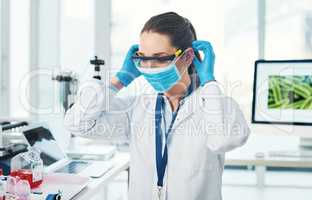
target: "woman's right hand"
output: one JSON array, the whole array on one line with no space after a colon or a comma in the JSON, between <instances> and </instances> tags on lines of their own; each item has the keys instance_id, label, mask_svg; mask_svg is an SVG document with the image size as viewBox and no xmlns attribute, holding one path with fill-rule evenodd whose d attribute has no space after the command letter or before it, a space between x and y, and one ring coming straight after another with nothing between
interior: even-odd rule
<instances>
[{"instance_id":1,"label":"woman's right hand","mask_svg":"<svg viewBox=\"0 0 312 200\"><path fill-rule=\"evenodd\" d=\"M132 59L132 57L138 50L138 45L136 44L134 45L132 45L127 54L123 63L123 65L120 71L118 73L117 71L116 77L123 86L128 86L133 80L141 75L141 74L136 67Z\"/></svg>"}]
</instances>

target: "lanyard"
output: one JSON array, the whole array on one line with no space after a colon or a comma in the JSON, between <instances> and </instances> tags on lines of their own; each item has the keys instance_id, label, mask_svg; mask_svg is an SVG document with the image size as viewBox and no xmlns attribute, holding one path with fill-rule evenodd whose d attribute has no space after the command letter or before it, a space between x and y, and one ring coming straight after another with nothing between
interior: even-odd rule
<instances>
[{"instance_id":1,"label":"lanyard","mask_svg":"<svg viewBox=\"0 0 312 200\"><path fill-rule=\"evenodd\" d=\"M164 103L164 100L160 93L157 96L155 112L155 131L156 161L157 174L158 178L157 185L159 188L163 187L163 181L166 168L168 160L167 140L169 133L170 133L179 109L179 106L176 112L174 112L172 118L168 131L165 130L165 135L166 139L165 140L165 144L162 144L162 132L161 127L162 115L162 111ZM162 153L162 145L164 145L164 152L162 156Z\"/></svg>"},{"instance_id":2,"label":"lanyard","mask_svg":"<svg viewBox=\"0 0 312 200\"><path fill-rule=\"evenodd\" d=\"M157 184L159 191L159 198L160 196L161 188L163 187L163 183L164 175L165 173L168 160L167 139L172 129L175 120L177 115L180 108L180 103L179 105L176 112L173 113L172 119L169 127L167 133L165 129L165 141L164 152L162 156L162 132L161 128L162 114L162 110L164 106L165 103L161 93L157 95L155 110L155 136L156 158L157 178L158 176ZM187 97L188 96L192 93L194 89L193 84L195 83L191 82L186 94L183 98Z\"/></svg>"}]
</instances>

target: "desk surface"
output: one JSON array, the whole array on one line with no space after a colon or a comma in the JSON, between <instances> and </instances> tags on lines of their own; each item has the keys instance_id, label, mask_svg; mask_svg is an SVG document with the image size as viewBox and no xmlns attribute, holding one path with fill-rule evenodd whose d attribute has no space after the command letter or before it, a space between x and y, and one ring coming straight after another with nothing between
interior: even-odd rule
<instances>
[{"instance_id":1,"label":"desk surface","mask_svg":"<svg viewBox=\"0 0 312 200\"><path fill-rule=\"evenodd\" d=\"M88 199L92 196L100 190L98 189L103 189L107 183L108 183L115 178L118 174L127 169L128 169L130 160L130 155L127 153L118 153L111 159L114 164L113 168L108 171L102 177L98 178L91 178L89 185L72 199L76 200L80 200Z\"/></svg>"},{"instance_id":2,"label":"desk surface","mask_svg":"<svg viewBox=\"0 0 312 200\"><path fill-rule=\"evenodd\" d=\"M299 151L299 137L295 136L280 136L253 134L251 134L245 145L241 147L227 153L225 157L225 165L241 165L259 165L281 167L312 167L312 157L285 157L269 156L269 151ZM256 157L256 153L261 153L265 156L262 158Z\"/></svg>"},{"instance_id":3,"label":"desk surface","mask_svg":"<svg viewBox=\"0 0 312 200\"><path fill-rule=\"evenodd\" d=\"M106 185L122 172L129 168L130 161L130 157L129 153L123 152L116 152L115 156L109 160L113 163L113 167L102 176L98 178L92 178L91 177L90 182L86 188L85 188L72 199L75 200L80 200L91 199L90 197L94 196L94 194L98 194L99 192L103 191ZM110 145L108 143L102 140L95 140L77 137L73 137L75 138L72 138L67 149L73 150L77 149L81 149L81 147L95 148L100 150L100 149L106 145Z\"/></svg>"},{"instance_id":4,"label":"desk surface","mask_svg":"<svg viewBox=\"0 0 312 200\"><path fill-rule=\"evenodd\" d=\"M72 200L84 200L89 199L100 191L104 189L106 184L107 184L112 180L121 172L127 169L129 165L129 163L130 157L128 153L118 153L112 158L112 162L114 163L114 166L100 178L92 178L91 177L90 182L86 188L85 188L79 193L74 197L73 196ZM31 199L35 200L39 200L43 198L42 197L38 195L32 195Z\"/></svg>"}]
</instances>

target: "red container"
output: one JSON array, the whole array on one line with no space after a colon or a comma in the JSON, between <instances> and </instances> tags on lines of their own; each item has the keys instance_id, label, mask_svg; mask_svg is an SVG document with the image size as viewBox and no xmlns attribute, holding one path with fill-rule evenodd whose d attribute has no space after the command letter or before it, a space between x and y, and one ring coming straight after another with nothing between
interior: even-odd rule
<instances>
[{"instance_id":1,"label":"red container","mask_svg":"<svg viewBox=\"0 0 312 200\"><path fill-rule=\"evenodd\" d=\"M22 169L14 171L13 171L9 174L14 177L19 177L21 179L26 180L28 181L31 188L32 189L37 187L43 183L42 179L38 180L33 180L33 174L31 170L27 170Z\"/></svg>"}]
</instances>

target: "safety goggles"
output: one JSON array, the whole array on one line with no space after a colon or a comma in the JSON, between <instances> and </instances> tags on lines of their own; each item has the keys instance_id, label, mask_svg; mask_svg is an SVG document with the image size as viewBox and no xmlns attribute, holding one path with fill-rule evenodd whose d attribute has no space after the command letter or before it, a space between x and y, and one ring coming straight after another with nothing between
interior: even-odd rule
<instances>
[{"instance_id":1,"label":"safety goggles","mask_svg":"<svg viewBox=\"0 0 312 200\"><path fill-rule=\"evenodd\" d=\"M140 53L136 53L136 55L132 56L132 59L136 65L136 66L146 68L150 68L165 67L172 63L174 60L182 54L182 49L181 51L180 49L176 51L175 54L167 56L152 56L150 57L146 56L142 56L138 54Z\"/></svg>"}]
</instances>

